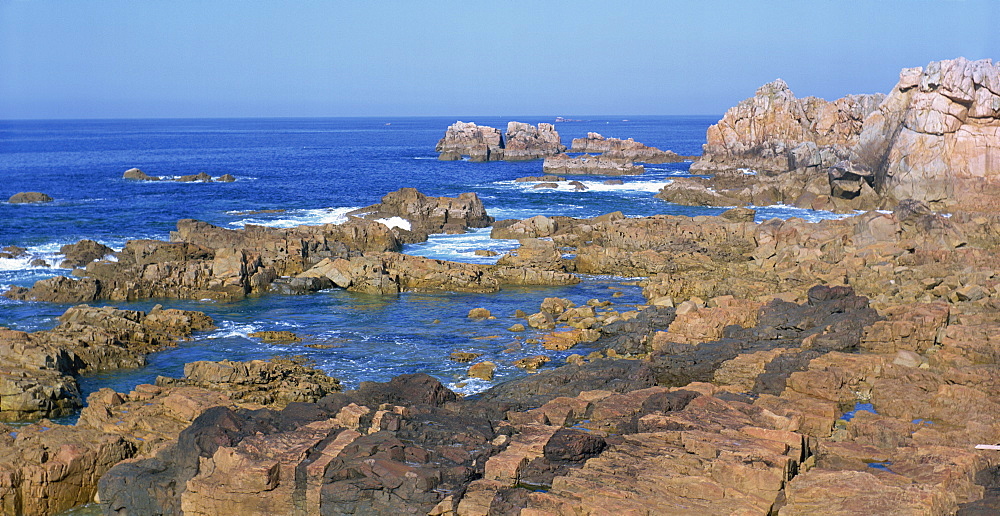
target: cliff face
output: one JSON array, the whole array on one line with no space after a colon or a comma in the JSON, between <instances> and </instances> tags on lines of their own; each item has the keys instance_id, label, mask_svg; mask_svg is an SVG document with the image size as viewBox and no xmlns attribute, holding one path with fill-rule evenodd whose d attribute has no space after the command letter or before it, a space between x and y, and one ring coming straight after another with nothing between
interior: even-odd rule
<instances>
[{"instance_id":1,"label":"cliff face","mask_svg":"<svg viewBox=\"0 0 1000 516\"><path fill-rule=\"evenodd\" d=\"M952 204L965 202L985 185L995 183L1000 175L1000 65L987 60L973 61L960 58L930 63L926 68L902 69L899 81L885 100L865 121L855 152L855 160L874 169L881 192L896 199L912 198L932 203Z\"/></svg>"},{"instance_id":2,"label":"cliff face","mask_svg":"<svg viewBox=\"0 0 1000 516\"><path fill-rule=\"evenodd\" d=\"M740 168L750 168L777 171L787 170L805 165L831 165L847 155L847 149L856 144L865 117L875 110L886 95L852 95L830 102L814 97L796 98L785 82L780 79L759 88L754 96L729 109L721 120L709 128L703 156L692 166L693 170L707 172Z\"/></svg>"}]
</instances>

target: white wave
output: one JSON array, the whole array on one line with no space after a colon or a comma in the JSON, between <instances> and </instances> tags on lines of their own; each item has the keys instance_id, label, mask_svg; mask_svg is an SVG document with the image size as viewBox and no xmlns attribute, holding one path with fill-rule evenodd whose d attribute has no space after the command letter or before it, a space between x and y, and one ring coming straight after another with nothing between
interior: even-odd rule
<instances>
[{"instance_id":1,"label":"white wave","mask_svg":"<svg viewBox=\"0 0 1000 516\"><path fill-rule=\"evenodd\" d=\"M252 323L237 323L230 321L223 321L218 324L218 329L207 335L207 339L231 338L240 337L247 338L250 333L261 331L263 325Z\"/></svg>"},{"instance_id":2,"label":"white wave","mask_svg":"<svg viewBox=\"0 0 1000 516\"><path fill-rule=\"evenodd\" d=\"M463 234L451 235L431 235L426 242L404 246L403 252L410 255L466 263L492 264L496 262L502 254L517 248L519 244L517 240L500 239L490 239L490 228L481 228ZM498 256L479 256L474 253L478 250L486 250L496 252Z\"/></svg>"},{"instance_id":3,"label":"white wave","mask_svg":"<svg viewBox=\"0 0 1000 516\"><path fill-rule=\"evenodd\" d=\"M280 213L268 214L261 214L228 223L230 227L243 227L249 224L279 228L289 228L304 225L342 224L348 220L346 214L359 208L356 207L333 207L329 208L288 210ZM266 217L271 214L274 218Z\"/></svg>"},{"instance_id":4,"label":"white wave","mask_svg":"<svg viewBox=\"0 0 1000 516\"><path fill-rule=\"evenodd\" d=\"M383 224L390 228L400 228L409 231L411 228L411 223L406 219L399 217L394 216L394 217L379 219L375 221Z\"/></svg>"},{"instance_id":5,"label":"white wave","mask_svg":"<svg viewBox=\"0 0 1000 516\"><path fill-rule=\"evenodd\" d=\"M463 396L467 396L479 393L485 391L494 385L493 383L477 378L469 378L458 382L449 383L447 387L454 392Z\"/></svg>"},{"instance_id":6,"label":"white wave","mask_svg":"<svg viewBox=\"0 0 1000 516\"><path fill-rule=\"evenodd\" d=\"M668 179L660 179L656 180L639 180L629 181L623 180L622 184L606 184L607 179L602 181L584 180L572 180L552 182L556 187L535 188L540 182L499 181L494 183L499 186L518 189L529 192L546 193L555 191L580 193L597 192L644 193L650 192L654 194L672 181ZM577 185L570 182L580 182L585 188L579 191Z\"/></svg>"},{"instance_id":7,"label":"white wave","mask_svg":"<svg viewBox=\"0 0 1000 516\"><path fill-rule=\"evenodd\" d=\"M865 212L858 210L851 213L843 214L820 210L814 210L786 205L780 204L760 207L751 205L747 207L756 210L755 222L759 223L773 218L786 219L796 217L811 222L817 222L823 220L837 220L852 217Z\"/></svg>"}]
</instances>

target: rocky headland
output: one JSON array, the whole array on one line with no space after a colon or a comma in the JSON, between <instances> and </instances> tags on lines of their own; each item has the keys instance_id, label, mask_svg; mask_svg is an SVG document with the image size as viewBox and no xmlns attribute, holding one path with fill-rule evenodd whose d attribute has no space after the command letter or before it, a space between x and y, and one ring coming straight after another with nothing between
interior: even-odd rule
<instances>
[{"instance_id":1,"label":"rocky headland","mask_svg":"<svg viewBox=\"0 0 1000 516\"><path fill-rule=\"evenodd\" d=\"M698 170L714 173L713 183L689 182L705 204L788 202L839 209L883 207L838 220L775 219L756 224L754 210L739 206L716 216L625 217L620 211L592 218L544 217L491 221L476 196L430 198L408 188L392 193L339 226L229 230L190 220L180 222L170 242L131 241L113 262L100 260L103 249L81 244L76 279L47 280L7 296L37 300L238 297L271 291L295 293L333 286L379 294L425 289L489 292L505 284L558 284L588 274L632 277L641 285L645 303L631 307L596 298L580 305L554 296L510 316L484 305L468 312L470 322L509 317L511 333L529 335L549 350L574 350L562 365L541 355L524 359L520 366L537 372L462 399L429 375L411 374L341 392L338 381L295 361L189 363L183 379L162 378L126 394L105 389L91 395L76 426L41 421L0 432L0 508L13 514L53 514L96 498L105 514L429 514L433 515L710 514L991 514L1000 510L1000 454L976 445L1000 443L1000 354L993 338L1000 334L1000 215L992 208L996 148L995 65L958 59L907 71L890 95L850 97L833 102L794 98L782 82L768 85L713 126ZM0 396L8 421L52 417L78 408L73 376L100 367L135 367L143 354L212 324L195 313L158 309L145 314L108 308L74 307L49 332L0 332L0 371L13 371ZM398 254L401 244L423 235L491 225L493 238L517 239L521 245L491 266L471 266ZM478 362L474 374L488 378L495 363ZM395 218L409 221L409 230L376 222ZM451 359L475 363L477 355L455 351ZM932 147L948 154L922 161Z\"/></svg>"},{"instance_id":2,"label":"rocky headland","mask_svg":"<svg viewBox=\"0 0 1000 516\"><path fill-rule=\"evenodd\" d=\"M784 203L801 207L845 212L858 209L891 208L906 198L924 202L934 209L986 209L995 203L1000 156L1000 81L1000 68L989 60L971 61L961 58L901 70L898 83L887 94L852 95L830 102L812 97L797 99L781 79L760 87L755 96L741 102L708 130L703 156L690 167L693 173L715 174L711 179L694 179L670 185L658 196L669 201L684 204L735 205Z\"/></svg>"}]
</instances>

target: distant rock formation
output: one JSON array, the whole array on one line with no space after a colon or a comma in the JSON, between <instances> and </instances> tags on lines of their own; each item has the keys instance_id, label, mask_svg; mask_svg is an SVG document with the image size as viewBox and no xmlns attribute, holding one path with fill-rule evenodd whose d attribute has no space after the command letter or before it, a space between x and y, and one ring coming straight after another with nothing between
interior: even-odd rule
<instances>
[{"instance_id":1,"label":"distant rock formation","mask_svg":"<svg viewBox=\"0 0 1000 516\"><path fill-rule=\"evenodd\" d=\"M537 128L529 124L513 121L508 123L504 156L505 160L512 161L537 159L558 154L565 151L566 147L560 142L560 137L553 124L545 123L539 123Z\"/></svg>"},{"instance_id":2,"label":"distant rock formation","mask_svg":"<svg viewBox=\"0 0 1000 516\"><path fill-rule=\"evenodd\" d=\"M53 198L46 194L39 192L21 192L11 196L8 200L9 203L43 203L52 202Z\"/></svg>"},{"instance_id":3,"label":"distant rock formation","mask_svg":"<svg viewBox=\"0 0 1000 516\"><path fill-rule=\"evenodd\" d=\"M559 154L545 158L543 166L545 174L554 174L577 175L585 174L590 175L636 175L643 174L645 170L643 166L635 164L629 160L612 158L605 155L597 156L585 155L574 157L564 154Z\"/></svg>"},{"instance_id":4,"label":"distant rock formation","mask_svg":"<svg viewBox=\"0 0 1000 516\"><path fill-rule=\"evenodd\" d=\"M166 179L156 176L151 176L137 168L131 168L123 173L123 179L127 179L141 181L154 181L169 180L179 182L211 182L215 181L222 182L233 182L237 179L232 175L228 173L213 179L207 172L200 172L197 174L184 175L173 179L168 178Z\"/></svg>"},{"instance_id":5,"label":"distant rock formation","mask_svg":"<svg viewBox=\"0 0 1000 516\"><path fill-rule=\"evenodd\" d=\"M123 178L126 179L146 181L159 181L161 178L154 176L150 176L141 170L137 168L132 168L127 170L123 174Z\"/></svg>"},{"instance_id":6,"label":"distant rock formation","mask_svg":"<svg viewBox=\"0 0 1000 516\"><path fill-rule=\"evenodd\" d=\"M470 161L490 161L509 160L513 161L537 159L557 154L567 149L561 143L559 135L553 124L541 123L536 127L526 123L512 121L508 123L506 136L499 129L459 121L448 128L445 135L437 144L435 148L440 160L450 161L462 159L463 156L468 156Z\"/></svg>"},{"instance_id":7,"label":"distant rock formation","mask_svg":"<svg viewBox=\"0 0 1000 516\"><path fill-rule=\"evenodd\" d=\"M504 143L503 136L498 129L486 126L479 126L474 123L459 121L447 128L445 136L436 144L435 151L439 153L439 160L450 161L459 160L464 156L469 156L470 161L494 161L503 159L504 149Z\"/></svg>"},{"instance_id":8,"label":"distant rock formation","mask_svg":"<svg viewBox=\"0 0 1000 516\"><path fill-rule=\"evenodd\" d=\"M597 132L589 132L586 138L576 138L572 140L571 152L594 153L603 153L603 157L624 161L640 162L654 164L672 163L683 161L685 158L669 150L665 151L635 141L631 138L624 140L616 138L606 138Z\"/></svg>"}]
</instances>

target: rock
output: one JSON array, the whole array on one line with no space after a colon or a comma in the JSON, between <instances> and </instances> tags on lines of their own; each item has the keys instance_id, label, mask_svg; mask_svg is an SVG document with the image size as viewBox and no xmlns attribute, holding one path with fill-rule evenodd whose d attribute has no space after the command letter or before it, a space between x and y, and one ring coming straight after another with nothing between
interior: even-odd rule
<instances>
[{"instance_id":1,"label":"rock","mask_svg":"<svg viewBox=\"0 0 1000 516\"><path fill-rule=\"evenodd\" d=\"M566 181L565 177L558 176L548 174L550 175L536 176L532 176L522 177L515 179L515 182L557 182Z\"/></svg>"},{"instance_id":2,"label":"rock","mask_svg":"<svg viewBox=\"0 0 1000 516\"><path fill-rule=\"evenodd\" d=\"M602 184L609 185L621 185L625 183L621 180L617 179L610 179L602 182Z\"/></svg>"},{"instance_id":3,"label":"rock","mask_svg":"<svg viewBox=\"0 0 1000 516\"><path fill-rule=\"evenodd\" d=\"M474 308L469 310L467 317L471 319L487 319L492 317L492 315L488 309L482 308Z\"/></svg>"},{"instance_id":4,"label":"rock","mask_svg":"<svg viewBox=\"0 0 1000 516\"><path fill-rule=\"evenodd\" d=\"M821 166L829 159L827 166L831 166L857 142L865 118L875 110L885 97L881 94L869 95L853 95L831 102L812 97L797 99L784 81L779 79L758 89L754 97L745 100L729 110L719 122L709 128L702 156L691 167L691 172L700 173L743 168L784 172L791 169Z\"/></svg>"},{"instance_id":5,"label":"rock","mask_svg":"<svg viewBox=\"0 0 1000 516\"><path fill-rule=\"evenodd\" d=\"M459 352L455 351L457 352L452 352L449 356L450 360L462 363L470 362L483 355L481 353L467 352Z\"/></svg>"},{"instance_id":6,"label":"rock","mask_svg":"<svg viewBox=\"0 0 1000 516\"><path fill-rule=\"evenodd\" d=\"M176 181L181 182L212 182L212 179L210 175L204 172L200 172L200 173L192 175L184 175L176 179Z\"/></svg>"},{"instance_id":7,"label":"rock","mask_svg":"<svg viewBox=\"0 0 1000 516\"><path fill-rule=\"evenodd\" d=\"M148 313L103 307L99 308L82 305L67 309L54 329L30 333L0 329L0 421L18 421L68 416L83 404L76 378L80 374L119 369L141 367L146 364L145 355L173 345L193 332L214 328L211 318L199 312L155 308Z\"/></svg>"},{"instance_id":8,"label":"rock","mask_svg":"<svg viewBox=\"0 0 1000 516\"><path fill-rule=\"evenodd\" d=\"M498 252L491 250L486 250L481 249L473 251L475 256L488 257L492 257L499 256Z\"/></svg>"},{"instance_id":9,"label":"rock","mask_svg":"<svg viewBox=\"0 0 1000 516\"><path fill-rule=\"evenodd\" d=\"M381 203L350 212L348 217L359 217L371 220L398 218L406 220L402 228L404 240L412 243L426 240L426 235L434 233L461 233L470 228L479 228L488 226L495 220L486 214L486 210L481 201L475 193L462 193L457 198L441 197L428 197L412 188L404 188L383 196Z\"/></svg>"},{"instance_id":10,"label":"rock","mask_svg":"<svg viewBox=\"0 0 1000 516\"><path fill-rule=\"evenodd\" d=\"M302 403L315 402L328 395L341 390L339 381L318 370L292 360L273 359L269 361L258 360L239 362L225 360L218 362L201 361L185 364L184 379L157 378L157 386L170 387L180 385L193 386L223 392L233 401L283 408L290 403Z\"/></svg>"},{"instance_id":11,"label":"rock","mask_svg":"<svg viewBox=\"0 0 1000 516\"><path fill-rule=\"evenodd\" d=\"M439 160L460 160L463 156L469 156L471 161L489 161L502 160L504 156L504 143L503 136L499 129L459 121L447 128L445 135L436 145L435 151L439 153Z\"/></svg>"},{"instance_id":12,"label":"rock","mask_svg":"<svg viewBox=\"0 0 1000 516\"><path fill-rule=\"evenodd\" d=\"M573 139L571 148L572 152L589 153L603 153L603 157L633 162L639 162L655 164L672 163L682 161L684 158L671 151L662 151L655 147L651 147L635 141L631 138L624 140L613 138L606 138L595 132L589 132L586 138L579 138Z\"/></svg>"},{"instance_id":13,"label":"rock","mask_svg":"<svg viewBox=\"0 0 1000 516\"><path fill-rule=\"evenodd\" d=\"M473 365L469 368L467 373L469 377L482 379L490 382L493 378L496 366L493 362L485 361Z\"/></svg>"},{"instance_id":14,"label":"rock","mask_svg":"<svg viewBox=\"0 0 1000 516\"><path fill-rule=\"evenodd\" d=\"M83 429L55 424L48 420L15 429L0 427L4 431L0 444L0 502L0 512L7 514L42 515L58 514L83 504L92 502L97 491L97 480L114 465L135 455L135 447L120 436L109 435L94 429Z\"/></svg>"},{"instance_id":15,"label":"rock","mask_svg":"<svg viewBox=\"0 0 1000 516\"><path fill-rule=\"evenodd\" d=\"M129 240L115 262L88 263L85 271L77 271L78 280L60 277L40 281L31 289L16 287L3 294L9 298L57 302L89 302L97 299L132 300L154 297L196 299L240 299L250 294L268 292L278 276L296 276L323 260L356 256L364 251L378 252L401 249L402 243L392 230L377 222L354 219L344 224L282 229L251 226L241 230L228 230L195 220L186 219L179 221L171 242L148 240ZM322 284L294 285L289 283L285 286L290 290L301 288L325 288Z\"/></svg>"},{"instance_id":16,"label":"rock","mask_svg":"<svg viewBox=\"0 0 1000 516\"><path fill-rule=\"evenodd\" d=\"M511 121L507 125L505 147L503 153L503 160L513 161L537 159L557 154L567 150L561 143L559 135L553 124L545 123L539 123L537 127L524 123Z\"/></svg>"},{"instance_id":17,"label":"rock","mask_svg":"<svg viewBox=\"0 0 1000 516\"><path fill-rule=\"evenodd\" d=\"M19 258L27 256L27 249L17 246L10 245L0 249L0 257L5 258Z\"/></svg>"},{"instance_id":18,"label":"rock","mask_svg":"<svg viewBox=\"0 0 1000 516\"><path fill-rule=\"evenodd\" d=\"M146 181L158 181L161 179L158 177L148 175L139 169L137 168L132 168L124 172L123 177L125 179L137 180Z\"/></svg>"},{"instance_id":19,"label":"rock","mask_svg":"<svg viewBox=\"0 0 1000 516\"><path fill-rule=\"evenodd\" d=\"M525 369L529 371L534 371L550 361L550 358L544 355L534 355L536 356L522 358L515 361L514 365L519 368Z\"/></svg>"},{"instance_id":20,"label":"rock","mask_svg":"<svg viewBox=\"0 0 1000 516\"><path fill-rule=\"evenodd\" d=\"M520 323L517 323L508 328L508 331L515 332L522 332L526 329L524 325Z\"/></svg>"},{"instance_id":21,"label":"rock","mask_svg":"<svg viewBox=\"0 0 1000 516\"><path fill-rule=\"evenodd\" d=\"M258 338L269 343L291 343L300 342L303 340L294 333L290 331L279 331L272 330L268 331L261 331L249 333L247 337Z\"/></svg>"},{"instance_id":22,"label":"rock","mask_svg":"<svg viewBox=\"0 0 1000 516\"><path fill-rule=\"evenodd\" d=\"M75 244L69 244L61 247L59 252L66 256L60 267L74 269L72 268L83 267L88 263L102 258L107 255L112 254L114 250L104 245L94 241L85 239Z\"/></svg>"},{"instance_id":23,"label":"rock","mask_svg":"<svg viewBox=\"0 0 1000 516\"><path fill-rule=\"evenodd\" d=\"M861 161L873 167L887 194L896 199L910 198L932 203L978 205L983 194L977 185L981 181L990 181L1000 156L1000 142L996 133L1000 123L1000 112L993 104L1000 104L996 84L1000 69L989 60L971 61L959 58L929 63L924 69L904 69L897 84L888 97L865 122L855 151Z\"/></svg>"},{"instance_id":24,"label":"rock","mask_svg":"<svg viewBox=\"0 0 1000 516\"><path fill-rule=\"evenodd\" d=\"M565 154L559 154L545 158L543 169L548 174L579 175L639 175L644 173L645 169L640 165L636 165L630 161L622 159L616 159L604 156L592 156L588 154L575 157L571 157Z\"/></svg>"},{"instance_id":25,"label":"rock","mask_svg":"<svg viewBox=\"0 0 1000 516\"><path fill-rule=\"evenodd\" d=\"M235 182L236 178L232 175L227 173L217 178L216 177L216 181L223 182Z\"/></svg>"},{"instance_id":26,"label":"rock","mask_svg":"<svg viewBox=\"0 0 1000 516\"><path fill-rule=\"evenodd\" d=\"M39 192L21 192L11 196L8 200L9 203L43 203L52 202L53 198L46 194Z\"/></svg>"}]
</instances>

